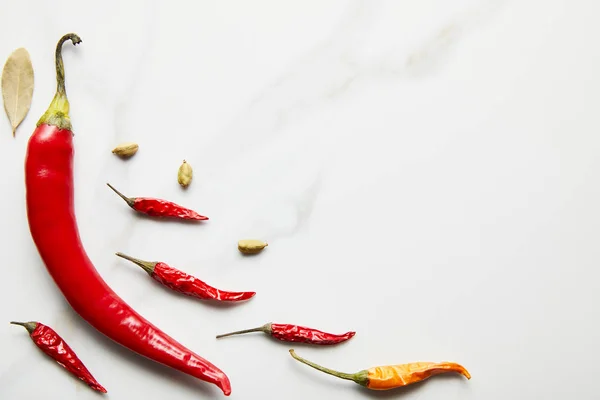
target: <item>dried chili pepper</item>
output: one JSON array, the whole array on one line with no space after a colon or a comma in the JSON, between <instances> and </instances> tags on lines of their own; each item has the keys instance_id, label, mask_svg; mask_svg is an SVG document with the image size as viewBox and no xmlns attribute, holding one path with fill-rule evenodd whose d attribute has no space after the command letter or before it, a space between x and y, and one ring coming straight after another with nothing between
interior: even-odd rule
<instances>
[{"instance_id":1,"label":"dried chili pepper","mask_svg":"<svg viewBox=\"0 0 600 400\"><path fill-rule=\"evenodd\" d=\"M61 50L63 43L69 40L76 44L82 41L76 34L67 34L59 40L56 49L57 92L46 113L41 117L34 132L29 140L25 164L27 215L32 238L49 273L73 309L93 327L116 342L145 357L217 386L228 396L231 392L230 381L224 372L208 361L186 348L141 316L113 291L101 277L89 258L80 239L74 208L73 165L73 136L69 115L69 104L65 90L65 79Z\"/></svg>"},{"instance_id":2,"label":"dried chili pepper","mask_svg":"<svg viewBox=\"0 0 600 400\"><path fill-rule=\"evenodd\" d=\"M133 197L131 198L124 195L108 183L106 184L117 194L133 209L139 212L155 217L168 217L189 220L208 220L209 218L201 215L194 211L169 201L160 199L143 197Z\"/></svg>"},{"instance_id":3,"label":"dried chili pepper","mask_svg":"<svg viewBox=\"0 0 600 400\"><path fill-rule=\"evenodd\" d=\"M209 285L197 278L172 267L162 262L150 262L131 257L117 251L116 255L132 262L141 267L154 279L163 285L173 290L187 295L205 300L213 300L227 302L235 302L247 300L255 296L256 292L232 292L219 290Z\"/></svg>"},{"instance_id":4,"label":"dried chili pepper","mask_svg":"<svg viewBox=\"0 0 600 400\"><path fill-rule=\"evenodd\" d=\"M428 362L419 362L396 365L375 367L352 374L340 372L323 367L300 357L295 353L293 349L288 350L293 358L320 371L339 378L353 381L358 384L373 390L387 390L405 386L422 381L432 376L445 373L453 372L461 374L468 379L472 379L470 373L462 366L458 364L450 362L442 362L438 363Z\"/></svg>"},{"instance_id":5,"label":"dried chili pepper","mask_svg":"<svg viewBox=\"0 0 600 400\"><path fill-rule=\"evenodd\" d=\"M357 333L352 331L342 334L333 334L314 329L296 325L268 323L260 327L232 332L216 336L217 339L229 336L254 332L263 332L279 340L287 342L297 342L314 344L319 345L332 345L347 341L353 337Z\"/></svg>"},{"instance_id":6,"label":"dried chili pepper","mask_svg":"<svg viewBox=\"0 0 600 400\"><path fill-rule=\"evenodd\" d=\"M100 385L66 342L51 328L38 322L13 322L11 324L23 326L28 332L34 344L68 371L84 382L93 389L103 393L107 393L106 389Z\"/></svg>"}]
</instances>

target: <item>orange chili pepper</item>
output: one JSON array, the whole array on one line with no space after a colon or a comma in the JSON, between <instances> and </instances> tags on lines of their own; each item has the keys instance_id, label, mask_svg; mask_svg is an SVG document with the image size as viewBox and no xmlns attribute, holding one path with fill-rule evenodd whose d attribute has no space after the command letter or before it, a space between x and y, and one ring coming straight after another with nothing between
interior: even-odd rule
<instances>
[{"instance_id":1,"label":"orange chili pepper","mask_svg":"<svg viewBox=\"0 0 600 400\"><path fill-rule=\"evenodd\" d=\"M387 390L409 385L410 384L422 381L434 375L451 372L455 372L464 375L467 379L471 379L469 372L462 366L458 364L450 362L442 362L438 363L430 362L418 362L398 365L374 367L367 370L363 370L353 374L343 373L323 367L300 357L295 353L293 349L288 350L293 358L311 367L328 374L338 377L342 379L351 380L358 384L373 390Z\"/></svg>"}]
</instances>

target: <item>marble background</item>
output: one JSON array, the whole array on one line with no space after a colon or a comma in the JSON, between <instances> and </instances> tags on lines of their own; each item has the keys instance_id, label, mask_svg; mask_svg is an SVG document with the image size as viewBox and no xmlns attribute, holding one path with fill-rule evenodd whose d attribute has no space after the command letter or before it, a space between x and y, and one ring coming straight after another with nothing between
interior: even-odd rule
<instances>
[{"instance_id":1,"label":"marble background","mask_svg":"<svg viewBox=\"0 0 600 400\"><path fill-rule=\"evenodd\" d=\"M25 214L23 164L27 140L54 93L53 53L56 41L66 32L77 32L84 42L76 48L65 45L64 54L75 141L76 211L83 243L102 276L127 302L159 327L224 370L232 380L232 399L451 399L473 400L597 398L598 323L600 236L600 48L599 1L555 0L226 1L1 1L0 52L2 60L21 45L30 51L36 75L34 98L30 113L13 139L6 116L0 118L2 288L0 298L0 399L94 399L101 398L47 359L10 320L38 320L57 329L114 399L223 399L219 389L136 356L97 333L71 311L44 268L31 239ZM295 346L300 356L349 373L373 366L425 360L454 360L468 367L474 378L439 377L408 389L376 393L299 365L286 352L291 346L258 334L216 341L217 333L260 325L269 321L296 323L334 332L357 331L355 339L339 347ZM117 250L148 260L162 260L223 289L258 291L253 301L232 307L216 306L173 294L147 278L139 268L113 256ZM160 196L187 205L211 217L207 224L193 225L140 219L104 185L109 181L130 196ZM244 258L235 249L238 238L264 238L271 245L259 257ZM195 179L188 191L178 188L176 170L184 157L194 167ZM138 155L124 163L109 151L122 140L140 143Z\"/></svg>"}]
</instances>

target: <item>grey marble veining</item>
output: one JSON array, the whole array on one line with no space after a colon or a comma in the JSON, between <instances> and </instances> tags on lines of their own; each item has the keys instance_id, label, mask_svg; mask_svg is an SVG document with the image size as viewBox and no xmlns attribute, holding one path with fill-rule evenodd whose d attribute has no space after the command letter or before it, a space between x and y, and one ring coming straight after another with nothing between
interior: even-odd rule
<instances>
[{"instance_id":1,"label":"grey marble veining","mask_svg":"<svg viewBox=\"0 0 600 400\"><path fill-rule=\"evenodd\" d=\"M221 398L218 389L136 356L97 333L69 308L42 264L29 234L24 199L23 163L27 141L54 92L53 47L62 34L73 30L84 40L77 48L65 47L64 57L75 139L76 211L83 243L101 275L122 298L160 328L224 370L232 381L232 399L533 399L596 399L594 372L599 326L596 320L599 204L600 98L600 50L596 44L600 6L597 2L481 0L247 2L117 1L73 3L62 1L5 2L0 30L0 55L25 46L32 56L36 81L32 108L13 140L7 119L0 126L0 154L3 218L1 233L4 287L0 296L0 399L94 399L97 395L45 357L10 320L38 320L53 327L67 340L112 398L176 399ZM290 346L255 334L215 341L216 334L271 322L300 324L334 332L357 331L356 337L342 346L325 348L297 347L299 355L347 373L378 365L423 361L452 360L467 366L474 379L436 378L410 389L377 394L303 367L288 356ZM163 261L225 290L256 290L257 296L245 304L223 307L174 294L150 280L141 269L114 256L117 250L147 260ZM129 196L165 197L211 217L201 226L139 218L104 185L108 181ZM260 256L244 257L235 248L240 238L260 238L270 244ZM109 150L122 141L138 141L141 150L129 161L118 160ZM184 158L194 167L194 181L187 191L178 186L175 173Z\"/></svg>"}]
</instances>

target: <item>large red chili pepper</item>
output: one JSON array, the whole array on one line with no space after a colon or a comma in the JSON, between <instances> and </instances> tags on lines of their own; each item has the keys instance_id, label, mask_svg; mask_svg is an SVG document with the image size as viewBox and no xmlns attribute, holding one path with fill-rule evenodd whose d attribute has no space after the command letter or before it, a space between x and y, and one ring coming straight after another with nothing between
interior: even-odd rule
<instances>
[{"instance_id":1,"label":"large red chili pepper","mask_svg":"<svg viewBox=\"0 0 600 400\"><path fill-rule=\"evenodd\" d=\"M64 70L61 52L62 44L69 40L76 44L82 41L76 34L67 34L59 40L56 49L57 92L47 111L40 119L28 145L25 167L27 211L31 235L50 274L69 303L78 314L99 331L118 343L146 357L218 386L227 396L231 392L229 379L221 370L206 360L192 352L164 333L137 313L112 290L101 277L88 257L81 242L74 212L73 163L73 137L69 115L69 107L64 84Z\"/></svg>"},{"instance_id":2,"label":"large red chili pepper","mask_svg":"<svg viewBox=\"0 0 600 400\"><path fill-rule=\"evenodd\" d=\"M85 383L93 389L103 393L107 393L106 389L100 385L66 342L51 328L38 322L13 322L11 324L23 326L28 332L33 342L46 354L55 360L56 362Z\"/></svg>"},{"instance_id":3,"label":"large red chili pepper","mask_svg":"<svg viewBox=\"0 0 600 400\"><path fill-rule=\"evenodd\" d=\"M314 329L296 325L268 323L260 327L232 332L216 336L217 339L229 336L254 332L263 332L279 340L287 342L299 342L320 345L332 345L347 341L355 336L356 332L350 331L343 334L333 334Z\"/></svg>"},{"instance_id":4,"label":"large red chili pepper","mask_svg":"<svg viewBox=\"0 0 600 400\"><path fill-rule=\"evenodd\" d=\"M143 197L135 197L131 198L124 195L107 182L107 185L129 205L133 209L139 212L155 217L167 217L191 220L208 220L209 218L201 215L194 211L169 201L160 199Z\"/></svg>"},{"instance_id":5,"label":"large red chili pepper","mask_svg":"<svg viewBox=\"0 0 600 400\"><path fill-rule=\"evenodd\" d=\"M119 252L115 254L120 257L128 260L143 268L151 277L163 285L175 291L194 297L206 300L213 300L229 302L245 301L255 296L256 292L232 292L219 290L209 285L197 278L179 270L171 267L163 262L150 262L131 257Z\"/></svg>"}]
</instances>

